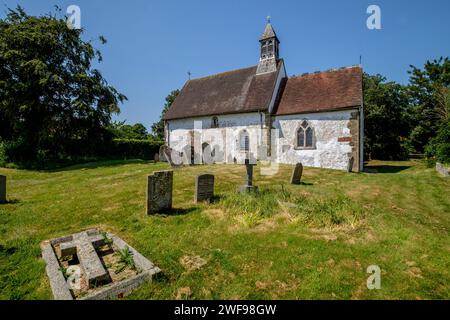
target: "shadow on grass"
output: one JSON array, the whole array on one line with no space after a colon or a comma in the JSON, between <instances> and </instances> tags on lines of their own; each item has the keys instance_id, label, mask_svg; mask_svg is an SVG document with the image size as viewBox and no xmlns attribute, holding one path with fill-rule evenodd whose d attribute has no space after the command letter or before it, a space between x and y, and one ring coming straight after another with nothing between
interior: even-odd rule
<instances>
[{"instance_id":1,"label":"shadow on grass","mask_svg":"<svg viewBox=\"0 0 450 320\"><path fill-rule=\"evenodd\" d=\"M411 166L402 166L382 165L374 165L370 166L370 165L364 167L364 171L367 173L397 173L404 170L411 168Z\"/></svg>"},{"instance_id":2,"label":"shadow on grass","mask_svg":"<svg viewBox=\"0 0 450 320\"><path fill-rule=\"evenodd\" d=\"M16 199L11 199L9 200L5 201L7 202L0 202L0 205L5 204L16 204L20 202L20 200Z\"/></svg>"},{"instance_id":3,"label":"shadow on grass","mask_svg":"<svg viewBox=\"0 0 450 320\"><path fill-rule=\"evenodd\" d=\"M171 216L185 215L197 210L197 208L196 207L192 207L190 208L173 208L169 210L164 210L150 215L154 216L158 216L162 217Z\"/></svg>"},{"instance_id":4,"label":"shadow on grass","mask_svg":"<svg viewBox=\"0 0 450 320\"><path fill-rule=\"evenodd\" d=\"M17 247L6 247L2 245L0 245L0 253L2 253L6 255L12 255L17 252Z\"/></svg>"},{"instance_id":5,"label":"shadow on grass","mask_svg":"<svg viewBox=\"0 0 450 320\"><path fill-rule=\"evenodd\" d=\"M156 283L165 284L169 283L170 279L163 271L160 271L160 272L154 275L153 274L152 281L155 281Z\"/></svg>"}]
</instances>

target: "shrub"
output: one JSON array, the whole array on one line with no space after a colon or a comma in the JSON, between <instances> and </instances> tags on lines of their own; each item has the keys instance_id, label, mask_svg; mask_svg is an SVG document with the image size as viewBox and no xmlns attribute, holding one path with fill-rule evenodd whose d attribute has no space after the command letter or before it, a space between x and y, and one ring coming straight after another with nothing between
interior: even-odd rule
<instances>
[{"instance_id":1,"label":"shrub","mask_svg":"<svg viewBox=\"0 0 450 320\"><path fill-rule=\"evenodd\" d=\"M161 141L144 140L124 139L114 139L108 156L110 157L124 159L137 158L147 160L153 159L155 154L159 153L159 149L163 142Z\"/></svg>"},{"instance_id":2,"label":"shrub","mask_svg":"<svg viewBox=\"0 0 450 320\"><path fill-rule=\"evenodd\" d=\"M443 121L438 130L437 136L429 141L425 148L425 154L428 159L434 159L443 163L450 163L450 122L449 120Z\"/></svg>"}]
</instances>

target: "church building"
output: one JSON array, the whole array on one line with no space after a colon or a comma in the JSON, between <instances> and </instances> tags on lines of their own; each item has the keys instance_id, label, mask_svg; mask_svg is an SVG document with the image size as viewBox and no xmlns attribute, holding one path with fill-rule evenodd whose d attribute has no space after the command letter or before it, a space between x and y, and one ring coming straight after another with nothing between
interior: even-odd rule
<instances>
[{"instance_id":1,"label":"church building","mask_svg":"<svg viewBox=\"0 0 450 320\"><path fill-rule=\"evenodd\" d=\"M287 164L295 164L299 162L306 166L343 170L362 171L363 165L363 120L362 69L360 65L288 77L284 62L279 56L280 42L269 20L260 39L260 52L259 63L255 66L235 70L189 80L184 85L180 93L164 116L165 126L165 144L196 163L241 163L248 158L258 161L266 161Z\"/></svg>"}]
</instances>

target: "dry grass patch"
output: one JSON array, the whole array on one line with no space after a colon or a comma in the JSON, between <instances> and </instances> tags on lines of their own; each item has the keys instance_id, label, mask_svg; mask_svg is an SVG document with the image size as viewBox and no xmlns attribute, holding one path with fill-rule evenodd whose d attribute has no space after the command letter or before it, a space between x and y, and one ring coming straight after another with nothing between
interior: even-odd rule
<instances>
[{"instance_id":1,"label":"dry grass patch","mask_svg":"<svg viewBox=\"0 0 450 320\"><path fill-rule=\"evenodd\" d=\"M186 255L180 258L180 264L189 272L199 269L205 265L206 265L207 261L199 256L188 256Z\"/></svg>"}]
</instances>

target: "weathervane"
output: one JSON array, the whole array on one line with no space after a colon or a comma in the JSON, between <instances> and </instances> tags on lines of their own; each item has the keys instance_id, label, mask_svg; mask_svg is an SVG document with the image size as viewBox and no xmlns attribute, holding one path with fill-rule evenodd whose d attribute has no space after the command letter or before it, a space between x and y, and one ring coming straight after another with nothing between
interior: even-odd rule
<instances>
[{"instance_id":1,"label":"weathervane","mask_svg":"<svg viewBox=\"0 0 450 320\"><path fill-rule=\"evenodd\" d=\"M187 72L188 76L189 81L191 78L191 72L189 71Z\"/></svg>"}]
</instances>

